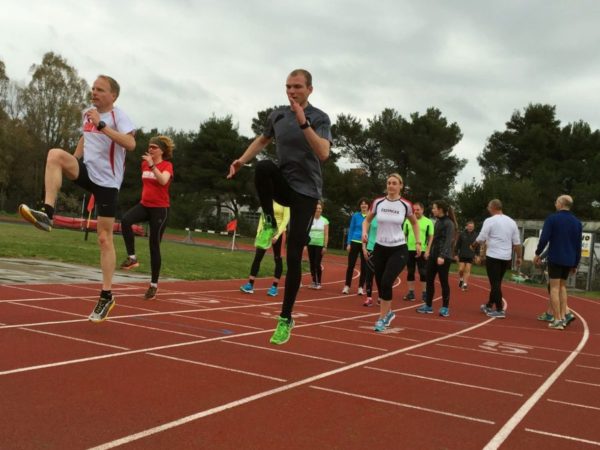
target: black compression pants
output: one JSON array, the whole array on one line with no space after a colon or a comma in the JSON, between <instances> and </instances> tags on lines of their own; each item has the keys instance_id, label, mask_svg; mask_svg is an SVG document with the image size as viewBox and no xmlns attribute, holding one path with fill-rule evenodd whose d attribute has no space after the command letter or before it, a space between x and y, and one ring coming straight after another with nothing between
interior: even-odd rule
<instances>
[{"instance_id":1,"label":"black compression pants","mask_svg":"<svg viewBox=\"0 0 600 450\"><path fill-rule=\"evenodd\" d=\"M166 227L168 216L169 208L155 207L146 207L139 203L126 212L121 221L122 233L127 251L128 255L135 255L135 246L134 233L132 229L132 224L149 221L149 242L151 265L151 283L158 283L159 276L161 265L161 260L160 243Z\"/></svg>"},{"instance_id":2,"label":"black compression pants","mask_svg":"<svg viewBox=\"0 0 600 450\"><path fill-rule=\"evenodd\" d=\"M323 256L323 246L312 245L308 245L307 247L310 265L310 270L313 283L321 284L322 276L322 266L321 264Z\"/></svg>"},{"instance_id":3,"label":"black compression pants","mask_svg":"<svg viewBox=\"0 0 600 450\"><path fill-rule=\"evenodd\" d=\"M375 277L378 288L379 296L380 300L385 301L392 301L392 291L394 283L396 279L404 268L408 257L407 245L403 245L392 247L387 247L376 244L373 253L373 261L375 269Z\"/></svg>"},{"instance_id":4,"label":"black compression pants","mask_svg":"<svg viewBox=\"0 0 600 450\"><path fill-rule=\"evenodd\" d=\"M362 250L362 243L358 242L350 242L350 250L348 254L348 264L346 273L345 286L351 286L352 279L353 273L357 258L360 256L361 265L360 270L359 287L363 287L365 283L365 275L366 273L364 256Z\"/></svg>"},{"instance_id":5,"label":"black compression pants","mask_svg":"<svg viewBox=\"0 0 600 450\"><path fill-rule=\"evenodd\" d=\"M274 216L273 205L273 200L282 205L290 208L290 215L289 230L287 236L287 252L286 256L287 270L285 282L285 290L282 308L281 317L291 319L292 311L301 281L301 265L303 249L307 241L317 203L317 199L296 192L289 186L280 169L273 161L267 160L257 162L255 174L255 184L261 206L265 216L270 217L273 224L277 228Z\"/></svg>"},{"instance_id":6,"label":"black compression pants","mask_svg":"<svg viewBox=\"0 0 600 450\"><path fill-rule=\"evenodd\" d=\"M274 279L280 279L283 269L281 254L282 236L280 236L276 242L272 246L275 264ZM256 277L258 274L262 260L267 251L268 250L257 247L255 253L254 259L251 267L250 276Z\"/></svg>"}]
</instances>

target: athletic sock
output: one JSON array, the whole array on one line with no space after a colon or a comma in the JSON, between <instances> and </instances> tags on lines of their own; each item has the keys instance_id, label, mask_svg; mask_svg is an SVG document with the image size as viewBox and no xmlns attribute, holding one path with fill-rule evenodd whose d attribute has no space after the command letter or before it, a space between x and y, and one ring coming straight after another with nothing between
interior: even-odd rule
<instances>
[{"instance_id":1,"label":"athletic sock","mask_svg":"<svg viewBox=\"0 0 600 450\"><path fill-rule=\"evenodd\" d=\"M278 287L278 282L274 281L273 280L272 286L274 287Z\"/></svg>"},{"instance_id":2,"label":"athletic sock","mask_svg":"<svg viewBox=\"0 0 600 450\"><path fill-rule=\"evenodd\" d=\"M248 282L251 286L253 286L255 281L255 279L249 279Z\"/></svg>"},{"instance_id":3,"label":"athletic sock","mask_svg":"<svg viewBox=\"0 0 600 450\"><path fill-rule=\"evenodd\" d=\"M158 287L158 284L156 283L152 283L151 281L150 286L156 288Z\"/></svg>"},{"instance_id":4,"label":"athletic sock","mask_svg":"<svg viewBox=\"0 0 600 450\"><path fill-rule=\"evenodd\" d=\"M111 300L112 298L112 294L111 290L101 290L100 296L101 298Z\"/></svg>"},{"instance_id":5,"label":"athletic sock","mask_svg":"<svg viewBox=\"0 0 600 450\"><path fill-rule=\"evenodd\" d=\"M134 254L132 255L128 255L130 259L135 260L133 261L137 261L136 255Z\"/></svg>"},{"instance_id":6,"label":"athletic sock","mask_svg":"<svg viewBox=\"0 0 600 450\"><path fill-rule=\"evenodd\" d=\"M52 206L48 204L44 204L42 208L42 212L43 210L47 215L50 220L52 220L53 219L54 209Z\"/></svg>"}]
</instances>

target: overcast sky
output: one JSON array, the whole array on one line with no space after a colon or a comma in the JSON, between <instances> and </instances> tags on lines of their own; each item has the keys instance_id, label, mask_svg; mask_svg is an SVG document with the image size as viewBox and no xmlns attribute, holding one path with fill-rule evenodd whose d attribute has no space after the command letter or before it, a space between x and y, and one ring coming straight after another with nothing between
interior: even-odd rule
<instances>
[{"instance_id":1,"label":"overcast sky","mask_svg":"<svg viewBox=\"0 0 600 450\"><path fill-rule=\"evenodd\" d=\"M259 110L286 102L284 83L289 70L302 67L312 72L314 88L311 103L329 114L333 123L339 113L351 114L365 121L389 106L405 117L433 106L439 108L448 120L459 124L464 136L454 153L469 162L459 175L458 184L481 178L476 158L492 131L503 129L512 112L533 103L556 104L558 119L564 124L582 119L598 130L600 124L600 1L506 0L499 1L475 0L305 0L293 2L286 0L104 0L100 2L62 0L12 1L2 3L0 19L0 56L11 79L24 83L30 82L29 66L40 63L44 52L53 51L64 57L90 85L100 72L118 79L123 89L118 103L139 127L173 128L190 131L211 116L232 115L242 134L252 137L251 121Z\"/></svg>"}]
</instances>

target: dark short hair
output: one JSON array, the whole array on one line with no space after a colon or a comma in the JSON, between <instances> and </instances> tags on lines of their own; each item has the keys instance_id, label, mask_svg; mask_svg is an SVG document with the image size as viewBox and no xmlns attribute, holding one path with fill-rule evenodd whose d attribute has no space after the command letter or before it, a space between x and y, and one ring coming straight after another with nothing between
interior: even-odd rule
<instances>
[{"instance_id":1,"label":"dark short hair","mask_svg":"<svg viewBox=\"0 0 600 450\"><path fill-rule=\"evenodd\" d=\"M366 203L368 207L370 204L369 200L365 197L363 197L359 199L358 204L358 209L360 209L361 204L364 203Z\"/></svg>"},{"instance_id":2,"label":"dark short hair","mask_svg":"<svg viewBox=\"0 0 600 450\"><path fill-rule=\"evenodd\" d=\"M307 87L311 87L312 85L312 76L310 72L304 69L296 69L289 73L290 76L294 76L303 75L305 78Z\"/></svg>"}]
</instances>

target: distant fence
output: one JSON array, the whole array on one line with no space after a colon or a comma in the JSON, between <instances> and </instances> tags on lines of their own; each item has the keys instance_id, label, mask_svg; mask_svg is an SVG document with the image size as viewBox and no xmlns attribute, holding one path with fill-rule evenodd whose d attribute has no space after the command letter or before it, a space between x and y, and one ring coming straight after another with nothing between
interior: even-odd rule
<instances>
[{"instance_id":1,"label":"distant fence","mask_svg":"<svg viewBox=\"0 0 600 450\"><path fill-rule=\"evenodd\" d=\"M582 247L582 254L581 261L575 276L569 277L567 284L569 288L574 288L588 291L591 290L595 291L600 290L600 222L582 222L583 226ZM544 221L522 220L516 220L518 226L520 230L522 242L525 242L527 238L538 238L541 232ZM524 263L527 264L527 259Z\"/></svg>"}]
</instances>

